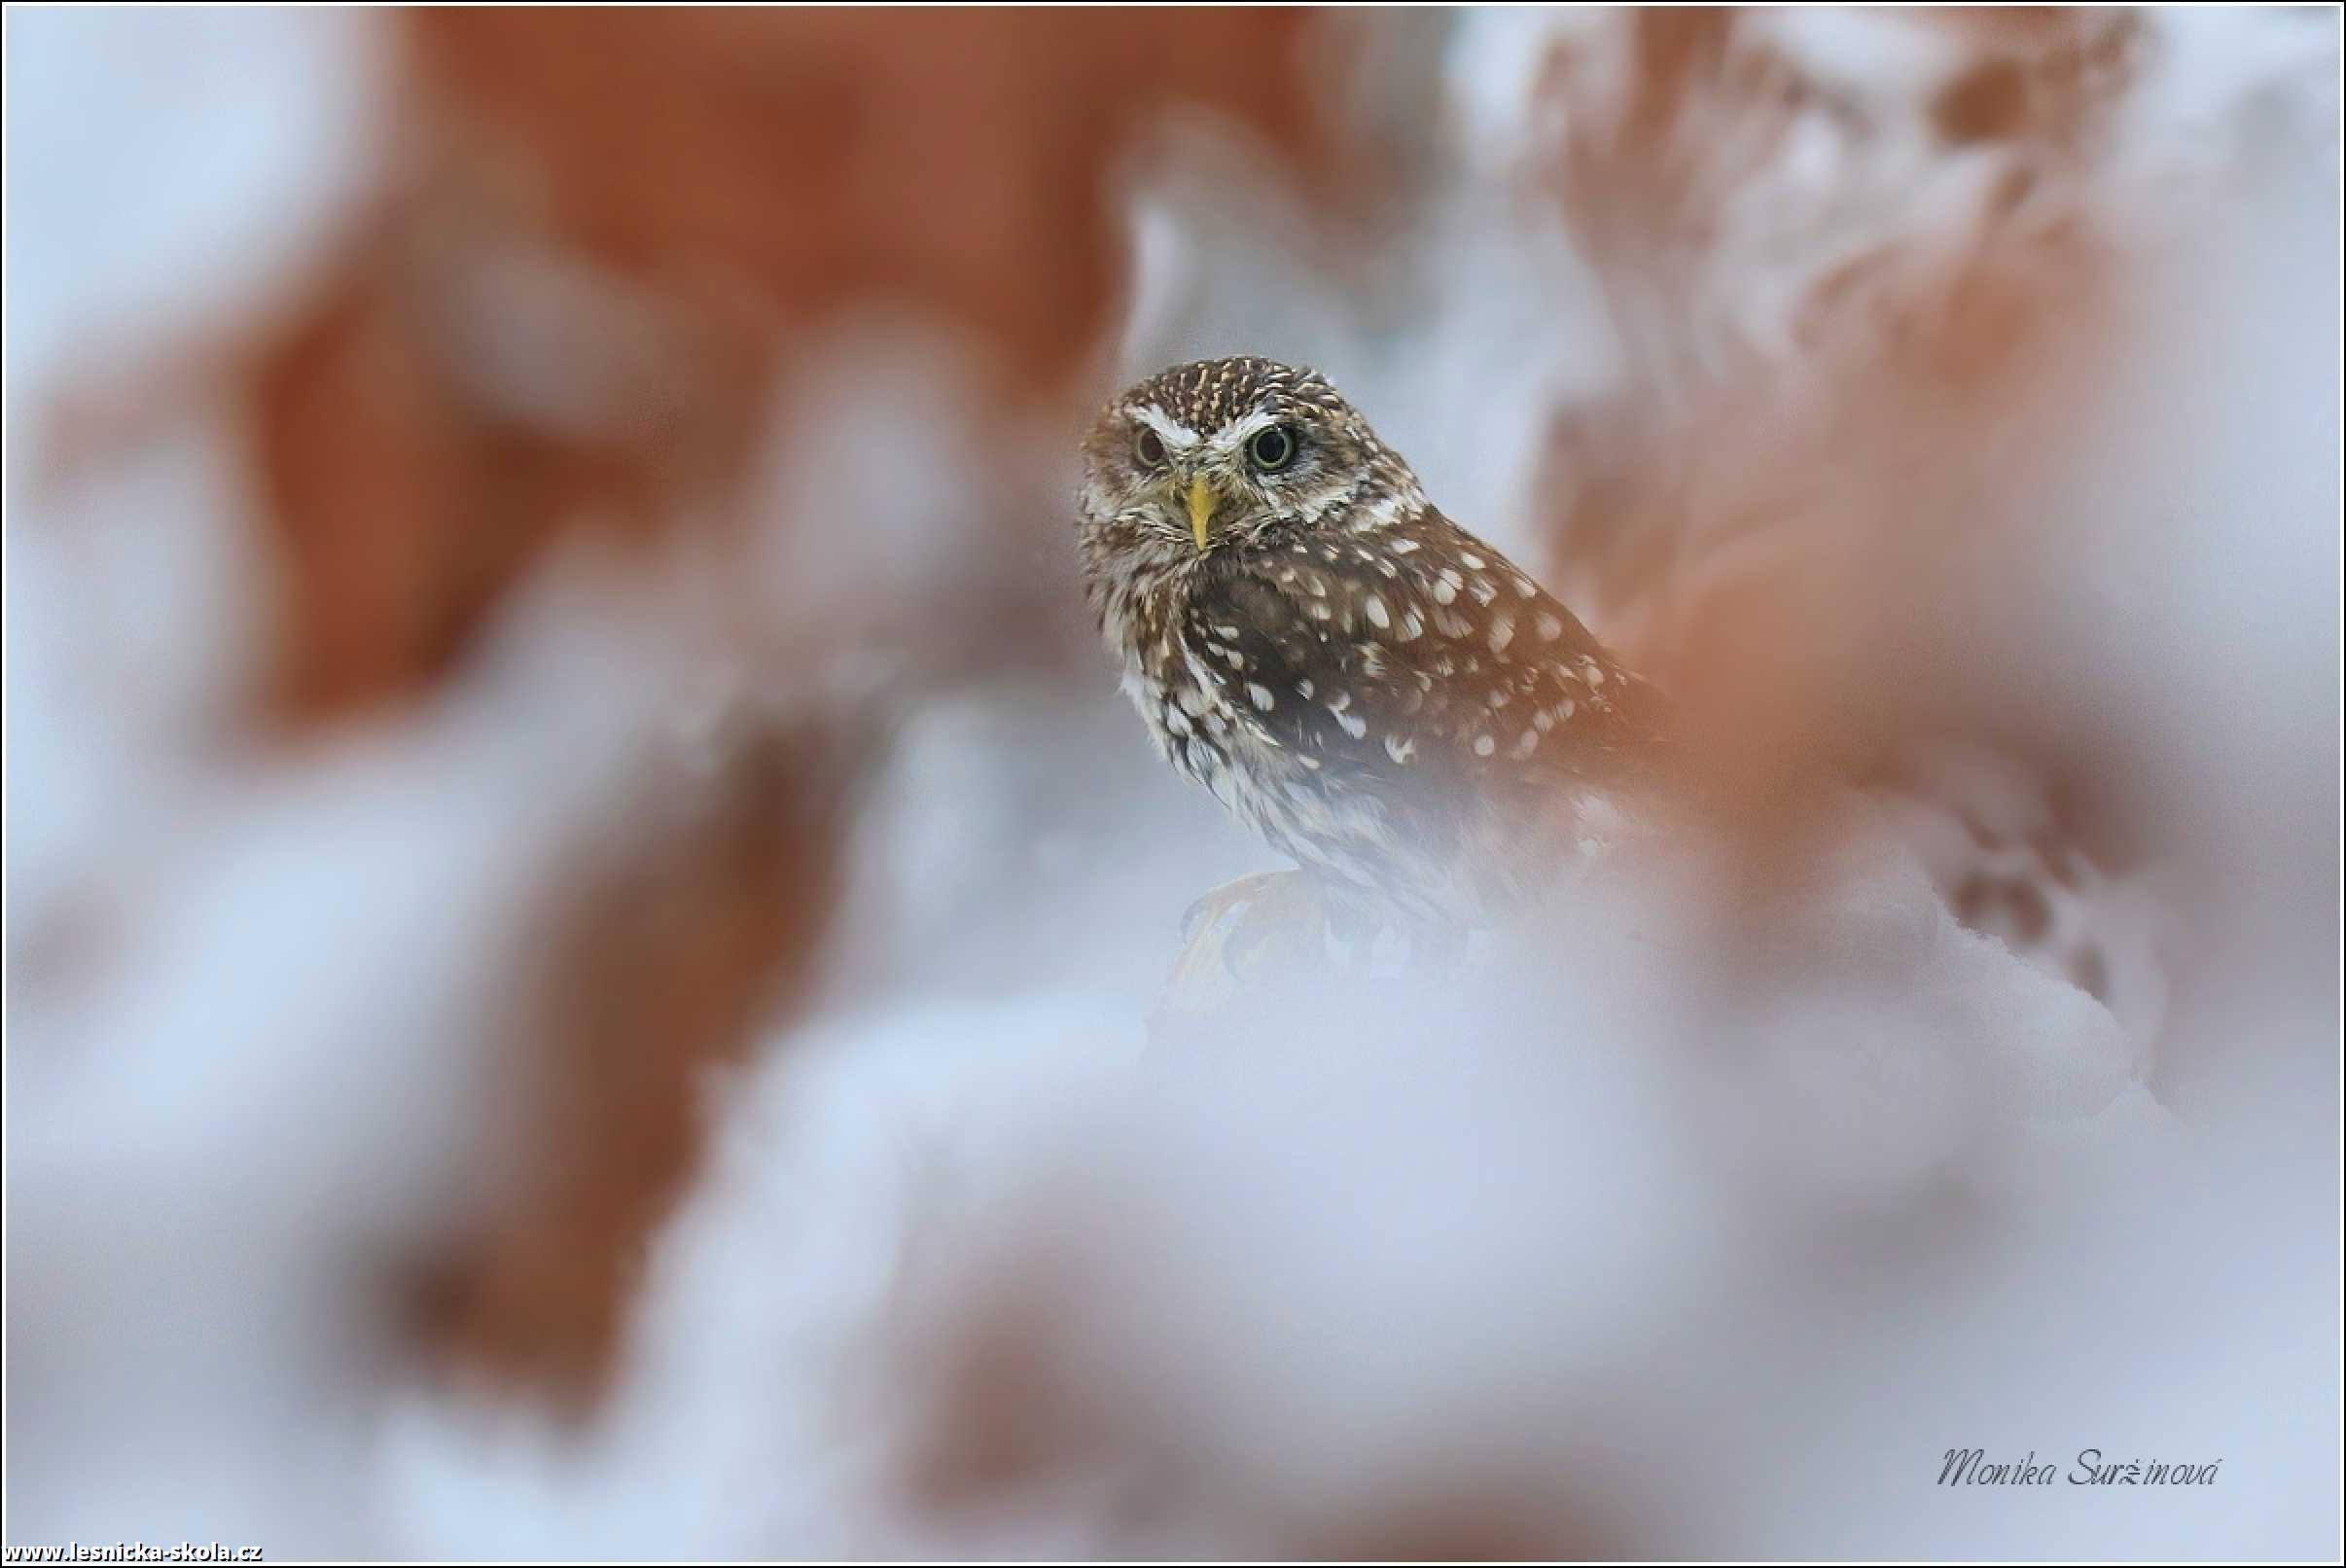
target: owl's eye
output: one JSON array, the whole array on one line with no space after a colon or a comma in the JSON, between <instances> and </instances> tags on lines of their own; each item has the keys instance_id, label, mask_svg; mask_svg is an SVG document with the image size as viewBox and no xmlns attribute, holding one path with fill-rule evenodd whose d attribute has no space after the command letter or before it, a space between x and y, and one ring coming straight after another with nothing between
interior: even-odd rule
<instances>
[{"instance_id":1,"label":"owl's eye","mask_svg":"<svg viewBox=\"0 0 2346 1568\"><path fill-rule=\"evenodd\" d=\"M1284 426L1271 426L1256 434L1249 443L1248 453L1255 467L1263 472L1275 472L1287 466L1294 458L1297 449L1297 443L1293 432Z\"/></svg>"},{"instance_id":2,"label":"owl's eye","mask_svg":"<svg viewBox=\"0 0 2346 1568\"><path fill-rule=\"evenodd\" d=\"M1137 434L1134 441L1134 454L1139 463L1149 469L1160 468L1166 461L1166 450L1162 441L1155 430L1144 427Z\"/></svg>"}]
</instances>

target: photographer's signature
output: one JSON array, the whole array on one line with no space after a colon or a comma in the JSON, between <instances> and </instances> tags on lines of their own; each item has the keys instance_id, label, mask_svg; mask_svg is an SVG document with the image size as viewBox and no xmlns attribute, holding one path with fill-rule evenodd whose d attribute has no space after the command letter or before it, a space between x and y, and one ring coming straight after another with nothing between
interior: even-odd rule
<instances>
[{"instance_id":1,"label":"photographer's signature","mask_svg":"<svg viewBox=\"0 0 2346 1568\"><path fill-rule=\"evenodd\" d=\"M2039 1462L2033 1449L2020 1461L1991 1460L1982 1448L1953 1448L1946 1450L1937 1482L1941 1486L2049 1486L2065 1481L2070 1485L2135 1486L2214 1485L2222 1459L2199 1463L2181 1463L2134 1458L2119 1461L2106 1458L2102 1449L2090 1447L2080 1450L2066 1470L2056 1461Z\"/></svg>"}]
</instances>

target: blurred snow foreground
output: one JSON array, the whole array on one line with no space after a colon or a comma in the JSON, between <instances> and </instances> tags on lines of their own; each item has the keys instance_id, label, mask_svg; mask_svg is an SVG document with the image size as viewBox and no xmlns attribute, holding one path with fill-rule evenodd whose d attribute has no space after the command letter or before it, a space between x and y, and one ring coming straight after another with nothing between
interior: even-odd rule
<instances>
[{"instance_id":1,"label":"blurred snow foreground","mask_svg":"<svg viewBox=\"0 0 2346 1568\"><path fill-rule=\"evenodd\" d=\"M906 280L896 223L988 223L940 189L894 208L791 209L875 230L809 260L742 216L725 151L834 52L837 104L924 82L881 21L498 21L9 16L8 1392L10 1539L259 1542L279 1555L2318 1554L2337 1531L2337 35L2335 18L2169 14L2014 25L1833 16L1278 19L1335 153L1244 100L987 139L976 184L1067 226L1031 317L965 236L974 284ZM1622 837L1524 931L1440 974L1250 978L1208 1016L1147 1028L1187 902L1263 855L1148 756L1083 622L1062 517L1069 430L1127 372L1238 348L1320 364L1416 463L1440 503L1588 599L1591 620L1687 686L1761 666L1800 701L1744 703L1759 796L1775 748L1858 756L1953 737L1975 759L1894 788L1761 810L1749 837ZM1936 877L1978 822L2022 841L2058 817L2110 870L2091 918L2135 920L2156 977L2114 976L2113 1009L1956 922ZM631 123L679 161L575 183L558 116L479 61L532 60L678 96ZM1094 18L1049 43L976 21L939 47L989 131L1022 100L1016 70L1126 70L1142 46ZM2212 1485L2129 1490L2066 1484L2079 1453L2221 1467ZM1937 1486L1947 1449L2057 1466L2051 1489ZM922 163L875 113L841 157L880 189ZM1095 195L1012 178L1082 130ZM583 1380L545 1375L543 1342L586 1301ZM1756 602L1816 639L1706 646ZM302 302L374 267L313 340ZM1080 267L1106 233L1130 272L1096 290Z\"/></svg>"}]
</instances>

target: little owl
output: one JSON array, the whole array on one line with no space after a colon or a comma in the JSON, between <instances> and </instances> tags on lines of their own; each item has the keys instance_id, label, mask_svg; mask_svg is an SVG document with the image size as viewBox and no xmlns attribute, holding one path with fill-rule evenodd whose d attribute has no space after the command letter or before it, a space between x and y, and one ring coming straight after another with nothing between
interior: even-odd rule
<instances>
[{"instance_id":1,"label":"little owl","mask_svg":"<svg viewBox=\"0 0 2346 1568\"><path fill-rule=\"evenodd\" d=\"M1522 570L1432 506L1409 467L1319 374L1253 357L1179 365L1136 385L1112 403L1086 440L1081 537L1092 605L1129 694L1165 757L1306 871L1334 907L1453 930L1482 923L1524 894L1582 802L1644 774L1662 730L1659 698Z\"/></svg>"}]
</instances>

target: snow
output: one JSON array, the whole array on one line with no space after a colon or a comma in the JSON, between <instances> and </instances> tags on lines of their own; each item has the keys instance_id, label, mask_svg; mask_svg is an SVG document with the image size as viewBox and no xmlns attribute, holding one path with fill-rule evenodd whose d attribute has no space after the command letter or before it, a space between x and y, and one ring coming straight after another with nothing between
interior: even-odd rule
<instances>
[{"instance_id":1,"label":"snow","mask_svg":"<svg viewBox=\"0 0 2346 1568\"><path fill-rule=\"evenodd\" d=\"M344 226L381 155L382 52L375 18L323 11L275 18L220 9L143 17L58 8L10 14L7 22L11 121L40 134L11 139L8 155L8 379L13 438L18 392L72 360L125 361L212 333L225 318L263 310Z\"/></svg>"}]
</instances>

